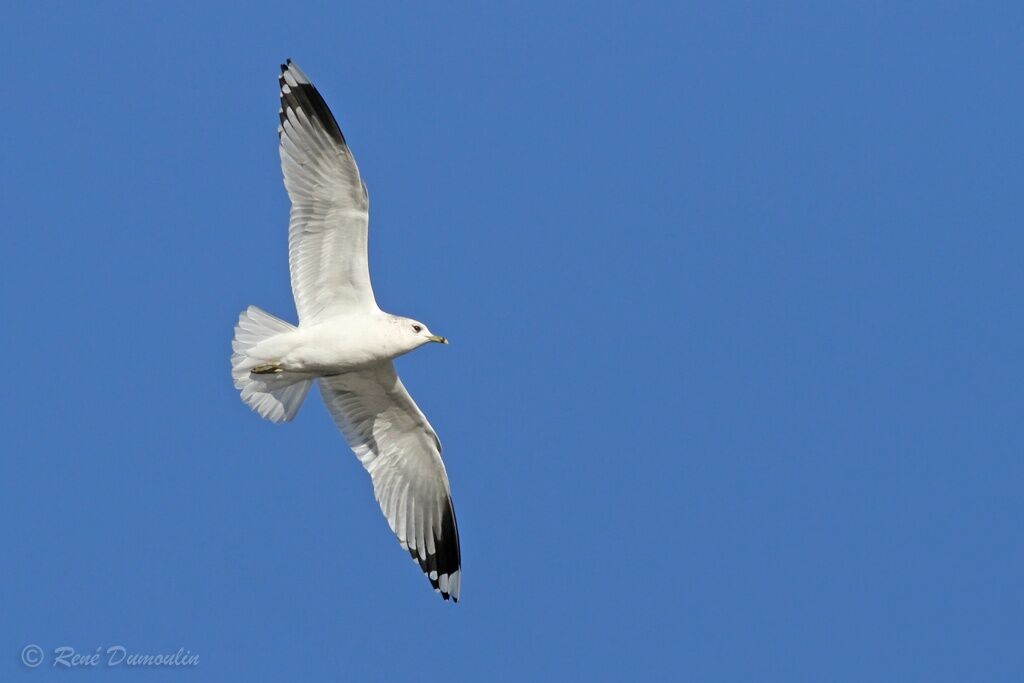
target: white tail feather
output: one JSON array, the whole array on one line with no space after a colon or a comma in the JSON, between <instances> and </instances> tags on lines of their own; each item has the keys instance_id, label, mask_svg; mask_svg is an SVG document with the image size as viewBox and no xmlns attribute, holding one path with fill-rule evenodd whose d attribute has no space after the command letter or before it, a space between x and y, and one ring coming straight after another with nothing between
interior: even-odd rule
<instances>
[{"instance_id":1,"label":"white tail feather","mask_svg":"<svg viewBox=\"0 0 1024 683\"><path fill-rule=\"evenodd\" d=\"M311 379L306 375L285 372L269 374L252 375L250 370L261 361L249 357L249 351L265 339L295 329L292 325L253 305L240 314L232 345L232 374L235 387L240 390L242 400L263 417L276 423L292 420L299 410L312 383Z\"/></svg>"}]
</instances>

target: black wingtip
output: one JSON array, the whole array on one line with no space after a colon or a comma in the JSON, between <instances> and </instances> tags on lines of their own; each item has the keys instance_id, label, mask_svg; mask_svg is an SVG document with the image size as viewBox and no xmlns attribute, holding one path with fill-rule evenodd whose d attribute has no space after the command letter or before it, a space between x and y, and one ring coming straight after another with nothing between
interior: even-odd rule
<instances>
[{"instance_id":1,"label":"black wingtip","mask_svg":"<svg viewBox=\"0 0 1024 683\"><path fill-rule=\"evenodd\" d=\"M282 103L280 115L280 119L282 126L287 118L287 109L302 109L309 117L318 119L326 133L338 143L342 145L346 144L344 136L333 114L319 92L297 66L293 68L302 76L302 81L285 89L286 81L285 76L292 64L290 57L281 67L281 73L278 77Z\"/></svg>"},{"instance_id":2,"label":"black wingtip","mask_svg":"<svg viewBox=\"0 0 1024 683\"><path fill-rule=\"evenodd\" d=\"M442 515L440 533L434 534L435 553L427 553L422 559L417 549L405 546L413 560L419 567L437 593L446 601L458 602L461 578L461 557L455 510L449 497ZM446 586L442 587L441 580L444 576L448 577Z\"/></svg>"}]
</instances>

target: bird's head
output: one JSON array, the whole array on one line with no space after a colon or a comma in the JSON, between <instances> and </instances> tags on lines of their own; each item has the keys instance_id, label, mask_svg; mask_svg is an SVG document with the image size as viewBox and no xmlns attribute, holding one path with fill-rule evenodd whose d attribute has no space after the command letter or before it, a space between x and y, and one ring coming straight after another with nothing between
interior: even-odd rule
<instances>
[{"instance_id":1,"label":"bird's head","mask_svg":"<svg viewBox=\"0 0 1024 683\"><path fill-rule=\"evenodd\" d=\"M409 346L410 350L431 342L445 344L449 344L448 340L444 337L433 334L425 324L414 319L406 318L396 317L397 327L402 340Z\"/></svg>"}]
</instances>

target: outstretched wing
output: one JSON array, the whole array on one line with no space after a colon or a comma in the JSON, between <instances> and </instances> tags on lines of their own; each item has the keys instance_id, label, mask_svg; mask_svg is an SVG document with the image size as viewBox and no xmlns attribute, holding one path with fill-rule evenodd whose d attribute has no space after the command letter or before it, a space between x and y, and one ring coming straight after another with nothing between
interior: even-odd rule
<instances>
[{"instance_id":1,"label":"outstretched wing","mask_svg":"<svg viewBox=\"0 0 1024 683\"><path fill-rule=\"evenodd\" d=\"M458 532L448 479L441 457L441 446L436 434L399 379L391 362L385 362L365 370L319 379L321 391L334 420L372 479L375 497L392 530L443 597L458 601L461 581L461 564Z\"/></svg>"},{"instance_id":2,"label":"outstretched wing","mask_svg":"<svg viewBox=\"0 0 1024 683\"><path fill-rule=\"evenodd\" d=\"M292 203L289 228L289 261L293 294L300 322L313 320L325 314L377 307L370 282L367 257L368 197L354 158L334 117L319 93L302 70L288 59L279 77L281 106L279 117L280 155L285 185Z\"/></svg>"}]
</instances>

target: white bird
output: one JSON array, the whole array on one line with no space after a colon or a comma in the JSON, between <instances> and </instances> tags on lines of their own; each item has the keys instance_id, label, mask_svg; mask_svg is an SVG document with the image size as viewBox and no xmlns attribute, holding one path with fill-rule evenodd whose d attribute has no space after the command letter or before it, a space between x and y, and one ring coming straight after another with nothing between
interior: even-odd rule
<instances>
[{"instance_id":1,"label":"white bird","mask_svg":"<svg viewBox=\"0 0 1024 683\"><path fill-rule=\"evenodd\" d=\"M393 532L445 600L459 598L461 578L460 548L456 520L438 437L397 376L392 360L425 344L448 341L432 333L424 323L380 311L372 291L367 260L368 196L353 155L330 109L304 72L288 59L280 76L279 148L285 186L292 203L289 228L289 259L291 285L300 324L296 327L252 305L240 315L233 342L232 376L243 401L263 417L277 423L294 419L313 381L318 381L325 402L336 423L371 478L375 496Z\"/></svg>"}]
</instances>

